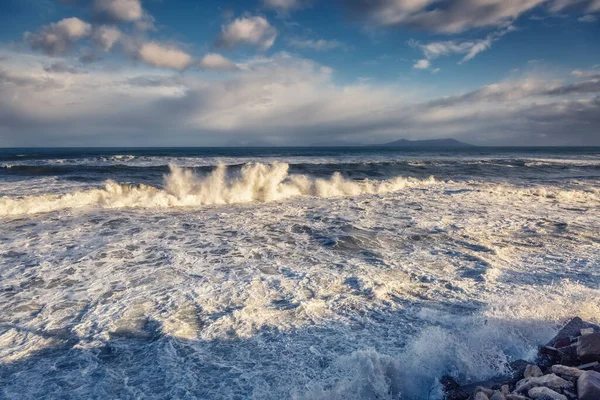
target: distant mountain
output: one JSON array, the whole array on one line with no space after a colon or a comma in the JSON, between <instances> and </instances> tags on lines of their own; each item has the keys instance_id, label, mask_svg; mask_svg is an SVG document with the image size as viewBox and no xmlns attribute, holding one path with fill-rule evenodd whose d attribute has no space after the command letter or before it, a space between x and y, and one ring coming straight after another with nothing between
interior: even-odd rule
<instances>
[{"instance_id":1,"label":"distant mountain","mask_svg":"<svg viewBox=\"0 0 600 400\"><path fill-rule=\"evenodd\" d=\"M412 140L402 139L387 143L379 145L379 146L392 147L476 147L473 145L469 144L450 138L445 139L423 140Z\"/></svg>"}]
</instances>

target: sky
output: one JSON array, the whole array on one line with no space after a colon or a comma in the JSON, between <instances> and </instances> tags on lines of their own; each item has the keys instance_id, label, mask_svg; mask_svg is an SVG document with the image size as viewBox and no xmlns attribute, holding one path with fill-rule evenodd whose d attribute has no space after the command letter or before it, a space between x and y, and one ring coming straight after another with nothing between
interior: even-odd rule
<instances>
[{"instance_id":1,"label":"sky","mask_svg":"<svg viewBox=\"0 0 600 400\"><path fill-rule=\"evenodd\" d=\"M477 145L587 146L600 144L600 0L142 0L0 0L0 147L69 146L299 146L325 144L377 144L399 139L453 138Z\"/></svg>"}]
</instances>

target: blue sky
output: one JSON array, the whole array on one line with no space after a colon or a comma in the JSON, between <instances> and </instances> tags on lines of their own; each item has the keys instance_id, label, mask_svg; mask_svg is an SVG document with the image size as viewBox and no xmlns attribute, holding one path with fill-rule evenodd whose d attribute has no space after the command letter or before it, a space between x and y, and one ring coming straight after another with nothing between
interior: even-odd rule
<instances>
[{"instance_id":1,"label":"blue sky","mask_svg":"<svg viewBox=\"0 0 600 400\"><path fill-rule=\"evenodd\" d=\"M0 146L65 145L81 146L162 145L304 145L314 143L374 143L401 138L422 139L453 137L481 145L600 145L600 0L262 0L234 1L150 0L4 0L0 21Z\"/></svg>"}]
</instances>

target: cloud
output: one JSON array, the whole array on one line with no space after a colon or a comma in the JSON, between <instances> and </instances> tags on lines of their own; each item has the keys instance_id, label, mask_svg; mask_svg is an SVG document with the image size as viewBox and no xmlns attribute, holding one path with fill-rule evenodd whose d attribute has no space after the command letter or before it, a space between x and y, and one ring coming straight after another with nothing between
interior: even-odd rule
<instances>
[{"instance_id":1,"label":"cloud","mask_svg":"<svg viewBox=\"0 0 600 400\"><path fill-rule=\"evenodd\" d=\"M269 49L274 43L278 33L276 29L270 25L264 17L256 16L254 17L242 17L235 20L229 24L222 26L222 32L218 37L215 44L219 47L226 48L234 48L242 44L251 45L263 50Z\"/></svg>"},{"instance_id":2,"label":"cloud","mask_svg":"<svg viewBox=\"0 0 600 400\"><path fill-rule=\"evenodd\" d=\"M119 41L122 36L121 31L117 27L104 25L97 28L95 28L92 37L93 41L96 43L101 50L106 52L111 50L114 45Z\"/></svg>"},{"instance_id":3,"label":"cloud","mask_svg":"<svg viewBox=\"0 0 600 400\"><path fill-rule=\"evenodd\" d=\"M134 22L142 19L144 14L140 0L94 0L93 8L96 15L111 20L117 21Z\"/></svg>"},{"instance_id":4,"label":"cloud","mask_svg":"<svg viewBox=\"0 0 600 400\"><path fill-rule=\"evenodd\" d=\"M77 68L70 66L63 62L57 62L52 64L44 66L43 70L50 73L67 74L84 74L87 72L82 71Z\"/></svg>"},{"instance_id":5,"label":"cloud","mask_svg":"<svg viewBox=\"0 0 600 400\"><path fill-rule=\"evenodd\" d=\"M588 14L578 18L579 23L580 22L589 23L598 21L597 20L597 17L591 14Z\"/></svg>"},{"instance_id":6,"label":"cloud","mask_svg":"<svg viewBox=\"0 0 600 400\"><path fill-rule=\"evenodd\" d=\"M265 7L271 8L276 10L282 13L288 13L291 11L301 9L307 7L311 2L304 0L264 0L263 3Z\"/></svg>"},{"instance_id":7,"label":"cloud","mask_svg":"<svg viewBox=\"0 0 600 400\"><path fill-rule=\"evenodd\" d=\"M575 70L571 72L571 75L579 78L600 79L600 70L588 70L590 71L582 70Z\"/></svg>"},{"instance_id":8,"label":"cloud","mask_svg":"<svg viewBox=\"0 0 600 400\"><path fill-rule=\"evenodd\" d=\"M34 50L40 50L46 54L54 56L66 54L77 40L81 39L90 35L92 30L91 25L77 18L73 17L64 19L58 22L43 26L38 32L34 33L26 32L24 38Z\"/></svg>"},{"instance_id":9,"label":"cloud","mask_svg":"<svg viewBox=\"0 0 600 400\"><path fill-rule=\"evenodd\" d=\"M239 69L236 64L219 54L215 53L209 53L202 58L198 64L199 68L204 69L213 70L230 71L234 71Z\"/></svg>"},{"instance_id":10,"label":"cloud","mask_svg":"<svg viewBox=\"0 0 600 400\"><path fill-rule=\"evenodd\" d=\"M293 38L287 41L293 47L304 49L312 49L318 51L334 50L333 49L345 47L343 43L337 40L326 40L322 39L314 40L307 39L305 40L297 38Z\"/></svg>"},{"instance_id":11,"label":"cloud","mask_svg":"<svg viewBox=\"0 0 600 400\"><path fill-rule=\"evenodd\" d=\"M595 12L600 11L600 0L553 0L550 5L550 10L553 12L561 12L566 10L570 10L583 9L587 13L591 13Z\"/></svg>"},{"instance_id":12,"label":"cloud","mask_svg":"<svg viewBox=\"0 0 600 400\"><path fill-rule=\"evenodd\" d=\"M428 61L426 69L430 67L429 62L442 56L459 55L463 55L462 59L458 62L461 64L473 59L478 54L491 48L492 44L506 34L516 29L510 26L502 30L493 33L489 35L484 39L461 41L454 40L434 42L423 44L414 40L410 40L409 44L423 52L425 59L419 61Z\"/></svg>"},{"instance_id":13,"label":"cloud","mask_svg":"<svg viewBox=\"0 0 600 400\"><path fill-rule=\"evenodd\" d=\"M458 33L474 28L507 26L522 14L546 2L547 0L426 0L337 0L349 9L352 14L369 25L381 27L406 27L449 34Z\"/></svg>"},{"instance_id":14,"label":"cloud","mask_svg":"<svg viewBox=\"0 0 600 400\"><path fill-rule=\"evenodd\" d=\"M375 81L351 83L338 82L331 70L313 61L281 53L271 57L256 57L236 74L225 74L205 79L199 74L180 74L165 70L151 76L131 70L93 69L86 75L54 75L50 81L41 66L53 61L44 56L20 61L12 55L0 77L0 108L6 117L0 118L0 145L25 145L33 143L40 145L103 145L109 136L114 145L222 145L233 140L285 145L305 145L316 142L337 142L381 143L402 137L414 139L452 137L469 142L492 145L513 144L533 145L600 144L600 79L571 77L568 83L533 75L501 81L465 93L444 97L428 97L423 92L396 84L379 84ZM541 143L540 135L547 135ZM172 132L165 138L164 131Z\"/></svg>"},{"instance_id":15,"label":"cloud","mask_svg":"<svg viewBox=\"0 0 600 400\"><path fill-rule=\"evenodd\" d=\"M193 60L192 56L181 50L174 47L154 42L148 42L141 45L137 52L137 55L139 59L146 63L157 67L183 70L187 68L192 64Z\"/></svg>"},{"instance_id":16,"label":"cloud","mask_svg":"<svg viewBox=\"0 0 600 400\"><path fill-rule=\"evenodd\" d=\"M427 59L420 59L422 60L418 60L413 66L413 68L418 69L429 69L431 66L431 64L429 60Z\"/></svg>"}]
</instances>

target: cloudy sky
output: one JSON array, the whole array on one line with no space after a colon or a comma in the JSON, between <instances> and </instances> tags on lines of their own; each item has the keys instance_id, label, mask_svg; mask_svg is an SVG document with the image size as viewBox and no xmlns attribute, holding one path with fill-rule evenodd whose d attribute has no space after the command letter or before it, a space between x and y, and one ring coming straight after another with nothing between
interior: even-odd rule
<instances>
[{"instance_id":1,"label":"cloudy sky","mask_svg":"<svg viewBox=\"0 0 600 400\"><path fill-rule=\"evenodd\" d=\"M600 145L600 0L89 0L2 0L0 15L0 147L59 146L311 145L316 143L367 144L400 139L429 139L451 137L480 145Z\"/></svg>"}]
</instances>

